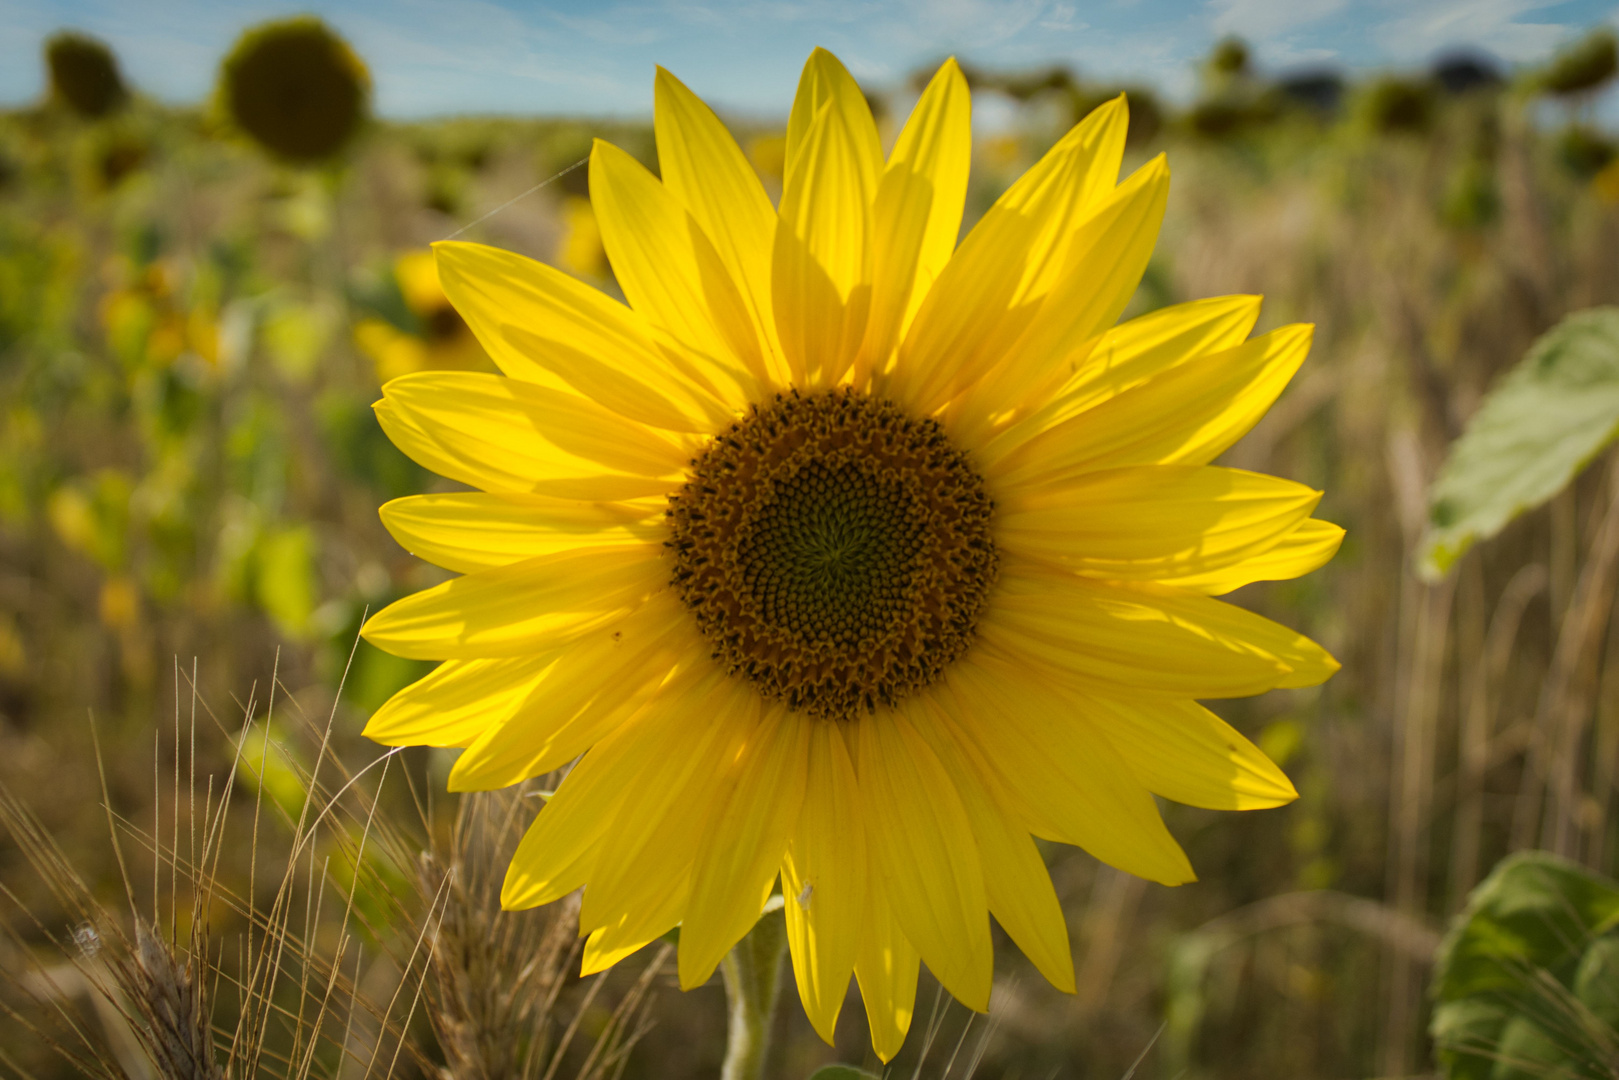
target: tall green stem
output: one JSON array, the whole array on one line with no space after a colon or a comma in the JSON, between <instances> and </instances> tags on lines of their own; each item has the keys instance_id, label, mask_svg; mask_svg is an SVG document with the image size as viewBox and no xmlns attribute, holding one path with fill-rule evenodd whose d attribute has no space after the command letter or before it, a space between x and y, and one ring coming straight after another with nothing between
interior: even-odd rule
<instances>
[{"instance_id":1,"label":"tall green stem","mask_svg":"<svg viewBox=\"0 0 1619 1080\"><path fill-rule=\"evenodd\" d=\"M749 933L738 943L722 962L721 969L729 1005L727 1048L721 1080L760 1080L778 995L780 968L786 945L784 917L780 909L764 914Z\"/></svg>"}]
</instances>

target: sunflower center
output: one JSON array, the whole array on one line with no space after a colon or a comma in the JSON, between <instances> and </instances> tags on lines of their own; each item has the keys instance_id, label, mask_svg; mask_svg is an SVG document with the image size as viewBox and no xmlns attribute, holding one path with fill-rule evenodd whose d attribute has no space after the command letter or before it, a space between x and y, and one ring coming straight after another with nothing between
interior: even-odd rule
<instances>
[{"instance_id":1,"label":"sunflower center","mask_svg":"<svg viewBox=\"0 0 1619 1080\"><path fill-rule=\"evenodd\" d=\"M816 715L843 720L896 701L935 680L971 643L975 622L996 576L998 559L990 533L991 504L980 478L935 421L910 419L893 403L844 389L810 395L783 394L720 434L693 464L686 483L670 500L672 582L721 662L767 696Z\"/></svg>"}]
</instances>

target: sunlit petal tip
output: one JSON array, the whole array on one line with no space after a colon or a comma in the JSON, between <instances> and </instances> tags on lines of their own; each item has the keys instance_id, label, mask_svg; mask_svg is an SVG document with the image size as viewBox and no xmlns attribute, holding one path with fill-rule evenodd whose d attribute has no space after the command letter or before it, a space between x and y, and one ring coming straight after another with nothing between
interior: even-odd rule
<instances>
[{"instance_id":1,"label":"sunlit petal tip","mask_svg":"<svg viewBox=\"0 0 1619 1080\"><path fill-rule=\"evenodd\" d=\"M710 951L705 951L701 954L694 948L687 945L685 939L687 935L683 932L677 958L677 970L680 987L684 991L690 991L708 983L713 976L726 950L722 950L717 957Z\"/></svg>"},{"instance_id":2,"label":"sunlit petal tip","mask_svg":"<svg viewBox=\"0 0 1619 1080\"><path fill-rule=\"evenodd\" d=\"M474 779L469 778L458 772L453 765L446 782L446 791L461 794L492 790L497 790L498 786L492 786L486 783L481 783Z\"/></svg>"},{"instance_id":3,"label":"sunlit petal tip","mask_svg":"<svg viewBox=\"0 0 1619 1080\"><path fill-rule=\"evenodd\" d=\"M1122 91L1101 104L1093 112L1098 115L1098 121L1107 124L1128 123L1128 103L1127 94Z\"/></svg>"},{"instance_id":4,"label":"sunlit petal tip","mask_svg":"<svg viewBox=\"0 0 1619 1080\"><path fill-rule=\"evenodd\" d=\"M513 911L531 908L546 902L534 878L521 863L515 859L509 866L503 880L500 901L502 910Z\"/></svg>"},{"instance_id":5,"label":"sunlit petal tip","mask_svg":"<svg viewBox=\"0 0 1619 1080\"><path fill-rule=\"evenodd\" d=\"M386 722L379 722L380 713L372 715L360 733L365 737L384 746L419 745L418 739L412 732L402 735L394 733Z\"/></svg>"},{"instance_id":6,"label":"sunlit petal tip","mask_svg":"<svg viewBox=\"0 0 1619 1080\"><path fill-rule=\"evenodd\" d=\"M588 977L606 970L644 948L653 940L617 943L609 926L590 931L582 951L580 977Z\"/></svg>"},{"instance_id":7,"label":"sunlit petal tip","mask_svg":"<svg viewBox=\"0 0 1619 1080\"><path fill-rule=\"evenodd\" d=\"M1276 684L1283 688L1306 688L1319 685L1341 670L1342 664L1324 648L1312 640L1297 634L1282 652L1281 659L1288 667L1289 673Z\"/></svg>"},{"instance_id":8,"label":"sunlit petal tip","mask_svg":"<svg viewBox=\"0 0 1619 1080\"><path fill-rule=\"evenodd\" d=\"M942 78L963 89L967 89L965 75L956 57L952 55L943 60L934 73L931 79L938 79Z\"/></svg>"}]
</instances>

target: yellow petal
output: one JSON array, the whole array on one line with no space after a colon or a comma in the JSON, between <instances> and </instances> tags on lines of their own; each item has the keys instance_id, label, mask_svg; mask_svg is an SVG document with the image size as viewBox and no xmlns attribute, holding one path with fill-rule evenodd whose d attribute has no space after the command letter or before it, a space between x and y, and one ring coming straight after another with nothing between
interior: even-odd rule
<instances>
[{"instance_id":1,"label":"yellow petal","mask_svg":"<svg viewBox=\"0 0 1619 1080\"><path fill-rule=\"evenodd\" d=\"M796 982L806 1013L818 1034L831 1045L837 1018L846 995L867 914L866 849L857 778L842 735L832 723L822 722L811 725L804 803L781 866L787 932Z\"/></svg>"},{"instance_id":2,"label":"yellow petal","mask_svg":"<svg viewBox=\"0 0 1619 1080\"><path fill-rule=\"evenodd\" d=\"M777 217L755 171L717 116L673 75L659 67L655 83L655 127L660 171L664 185L683 203L712 244L739 290L765 359L765 382L785 386L788 378L779 356L770 304L770 257Z\"/></svg>"},{"instance_id":3,"label":"yellow petal","mask_svg":"<svg viewBox=\"0 0 1619 1080\"><path fill-rule=\"evenodd\" d=\"M667 567L660 561L661 545L623 545L566 551L460 577L396 601L366 622L361 634L375 646L399 656L417 659L470 659L533 654L565 644L640 605L648 595L666 586Z\"/></svg>"},{"instance_id":4,"label":"yellow petal","mask_svg":"<svg viewBox=\"0 0 1619 1080\"><path fill-rule=\"evenodd\" d=\"M1297 792L1283 772L1246 738L1206 708L1190 700L1169 701L1089 697L1082 699L1086 710L1148 790L1173 801L1209 809L1245 810L1283 805L1297 798Z\"/></svg>"},{"instance_id":5,"label":"yellow petal","mask_svg":"<svg viewBox=\"0 0 1619 1080\"><path fill-rule=\"evenodd\" d=\"M554 268L501 249L463 242L442 242L434 246L440 276L448 296L486 350L508 376L551 385L565 383L592 400L631 419L673 431L707 432L731 411L716 396L716 387L736 389L718 368L707 370L708 379L686 377L663 356L643 319L622 304Z\"/></svg>"},{"instance_id":6,"label":"yellow petal","mask_svg":"<svg viewBox=\"0 0 1619 1080\"><path fill-rule=\"evenodd\" d=\"M857 83L838 59L825 49L816 47L803 68L790 113L786 137L785 172L789 175L810 150L810 130L823 107L837 112L851 142L849 151L856 161L856 168L866 187L868 206L883 164L880 138L864 94Z\"/></svg>"},{"instance_id":7,"label":"yellow petal","mask_svg":"<svg viewBox=\"0 0 1619 1080\"><path fill-rule=\"evenodd\" d=\"M1081 847L1102 861L1136 875L1171 886L1196 878L1182 850L1165 828L1148 790L1137 780L1124 759L1071 701L1017 667L980 661L956 664L935 696L957 737L973 757L994 767L1002 781L1002 790L1016 799L1029 827L1037 834Z\"/></svg>"},{"instance_id":8,"label":"yellow petal","mask_svg":"<svg viewBox=\"0 0 1619 1080\"><path fill-rule=\"evenodd\" d=\"M1306 519L1322 494L1301 484L1247 471L1208 466L1146 465L1089 472L1059 486L1025 488L1009 497L996 528L996 541L1008 551L1062 565L1089 576L1115 580L1151 580L1216 571L1268 551Z\"/></svg>"},{"instance_id":9,"label":"yellow petal","mask_svg":"<svg viewBox=\"0 0 1619 1080\"><path fill-rule=\"evenodd\" d=\"M552 497L594 501L617 501L667 495L674 484L674 480L604 472L584 473L595 466L554 450L553 475L540 479L506 468L498 448L479 444L476 436L441 438L445 433L421 423L418 418L385 399L372 406L380 425L392 442L412 460L438 474L488 492L545 494ZM558 476L555 472L578 470L582 475ZM530 449L542 452L551 448L541 442Z\"/></svg>"},{"instance_id":10,"label":"yellow petal","mask_svg":"<svg viewBox=\"0 0 1619 1080\"><path fill-rule=\"evenodd\" d=\"M1118 325L1107 331L1049 403L999 433L974 454L985 472L993 472L1005 456L1045 430L1121 394L1176 366L1241 345L1258 319L1262 301L1259 296L1238 295L1203 299L1166 307Z\"/></svg>"},{"instance_id":11,"label":"yellow petal","mask_svg":"<svg viewBox=\"0 0 1619 1080\"><path fill-rule=\"evenodd\" d=\"M380 510L381 521L398 543L413 555L447 569L463 573L506 565L532 557L588 546L660 542L665 531L657 519L662 517L662 508L645 504L589 503L529 495L470 493L407 496L384 504Z\"/></svg>"},{"instance_id":12,"label":"yellow petal","mask_svg":"<svg viewBox=\"0 0 1619 1080\"><path fill-rule=\"evenodd\" d=\"M375 741L388 746L422 745L465 748L484 732L510 718L543 678L556 656L555 652L509 659L445 661L426 676L395 693L368 721L362 734Z\"/></svg>"},{"instance_id":13,"label":"yellow petal","mask_svg":"<svg viewBox=\"0 0 1619 1080\"><path fill-rule=\"evenodd\" d=\"M1093 470L1148 463L1206 464L1233 444L1270 408L1306 357L1314 328L1296 323L1235 347L1178 365L1039 434L989 469L999 489L1010 494L1024 488L1037 488Z\"/></svg>"},{"instance_id":14,"label":"yellow petal","mask_svg":"<svg viewBox=\"0 0 1619 1080\"><path fill-rule=\"evenodd\" d=\"M459 459L497 459L508 472L529 481L607 470L643 477L678 477L691 456L685 447L582 397L508 377L466 372L425 372L394 379L382 390L389 406Z\"/></svg>"},{"instance_id":15,"label":"yellow petal","mask_svg":"<svg viewBox=\"0 0 1619 1080\"><path fill-rule=\"evenodd\" d=\"M616 277L633 309L682 343L707 356L732 356L755 374L762 387L765 375L760 344L742 297L715 247L679 199L628 153L598 139L592 150L590 170L591 199L601 227L604 246Z\"/></svg>"},{"instance_id":16,"label":"yellow petal","mask_svg":"<svg viewBox=\"0 0 1619 1080\"><path fill-rule=\"evenodd\" d=\"M1273 547L1261 554L1220 570L1207 573L1162 579L1161 584L1207 595L1221 595L1256 581L1287 580L1301 576L1321 567L1337 553L1344 536L1344 530L1335 524L1315 519L1307 519Z\"/></svg>"},{"instance_id":17,"label":"yellow petal","mask_svg":"<svg viewBox=\"0 0 1619 1080\"><path fill-rule=\"evenodd\" d=\"M789 161L772 257L772 302L781 348L797 385L818 388L837 384L852 363L863 337L870 300L870 217L876 182L875 166L860 154L860 141L836 100L826 100L809 126L796 160Z\"/></svg>"},{"instance_id":18,"label":"yellow petal","mask_svg":"<svg viewBox=\"0 0 1619 1080\"><path fill-rule=\"evenodd\" d=\"M944 768L928 745L898 713L881 713L860 717L858 764L862 808L865 813L872 874L879 877L897 923L943 986L962 1003L980 1012L987 1010L993 971L987 904L978 855L967 814Z\"/></svg>"},{"instance_id":19,"label":"yellow petal","mask_svg":"<svg viewBox=\"0 0 1619 1080\"><path fill-rule=\"evenodd\" d=\"M690 735L685 715L678 710L648 710L595 745L567 775L526 832L512 858L503 885L501 903L506 910L531 907L554 901L586 884L603 835L626 796L680 754Z\"/></svg>"},{"instance_id":20,"label":"yellow petal","mask_svg":"<svg viewBox=\"0 0 1619 1080\"><path fill-rule=\"evenodd\" d=\"M725 954L758 920L762 901L776 875L803 800L810 726L819 722L780 707L766 708L737 757L709 781L715 785L715 813L705 827L707 836L693 865L692 896L682 930L679 954L679 976L685 990L705 983Z\"/></svg>"},{"instance_id":21,"label":"yellow petal","mask_svg":"<svg viewBox=\"0 0 1619 1080\"><path fill-rule=\"evenodd\" d=\"M1060 396L1063 408L1078 411L1125 391L1173 367L1208 354L1234 348L1247 339L1259 317L1262 304L1261 296L1241 294L1183 302L1143 315L1112 328L1063 386Z\"/></svg>"},{"instance_id":22,"label":"yellow petal","mask_svg":"<svg viewBox=\"0 0 1619 1080\"><path fill-rule=\"evenodd\" d=\"M684 908L684 895L689 892L689 873L678 888L671 888L668 900L659 908L654 922L662 927L655 932L629 928L628 921L596 929L590 933L583 950L580 976L586 977L605 970L634 954L679 924Z\"/></svg>"},{"instance_id":23,"label":"yellow petal","mask_svg":"<svg viewBox=\"0 0 1619 1080\"><path fill-rule=\"evenodd\" d=\"M865 385L865 371L885 372L893 351L930 288L951 257L959 230L967 186L971 152L969 88L956 61L947 60L928 84L899 137L879 181L872 214L873 287L872 305L854 385Z\"/></svg>"},{"instance_id":24,"label":"yellow petal","mask_svg":"<svg viewBox=\"0 0 1619 1080\"><path fill-rule=\"evenodd\" d=\"M532 485L527 479L501 467L497 460L482 460L454 455L410 416L393 407L385 398L373 404L373 411L383 431L395 445L415 462L437 474L486 491L521 491Z\"/></svg>"},{"instance_id":25,"label":"yellow petal","mask_svg":"<svg viewBox=\"0 0 1619 1080\"><path fill-rule=\"evenodd\" d=\"M1315 685L1329 677L1339 666L1322 648L1292 630L1244 610L1203 596L1114 585L1004 559L997 594L979 621L980 641L1003 658L1024 657L1101 694L1108 688L1159 697L1220 698L1253 695L1273 688Z\"/></svg>"},{"instance_id":26,"label":"yellow petal","mask_svg":"<svg viewBox=\"0 0 1619 1080\"><path fill-rule=\"evenodd\" d=\"M976 757L974 752L935 718L938 706L930 701L909 713L938 755L960 797L970 821L982 868L987 900L991 912L1009 936L1053 985L1067 993L1075 992L1073 961L1065 919L1044 861L993 768Z\"/></svg>"},{"instance_id":27,"label":"yellow petal","mask_svg":"<svg viewBox=\"0 0 1619 1080\"><path fill-rule=\"evenodd\" d=\"M1075 234L1113 191L1116 184L1128 122L1123 98L1093 111L1001 196L964 240L927 295L901 347L889 393L914 404L925 415L957 393L976 374L995 364L1040 308L1067 263Z\"/></svg>"},{"instance_id":28,"label":"yellow petal","mask_svg":"<svg viewBox=\"0 0 1619 1080\"><path fill-rule=\"evenodd\" d=\"M642 916L666 906L671 883L689 876L718 809L714 782L745 745L757 707L748 688L711 664L708 675L691 689L677 696L663 695L647 707L679 715L689 734L684 748L643 783L626 793L605 836L579 913L581 932L619 924L627 934L639 929Z\"/></svg>"},{"instance_id":29,"label":"yellow petal","mask_svg":"<svg viewBox=\"0 0 1619 1080\"><path fill-rule=\"evenodd\" d=\"M874 1051L884 1063L890 1061L902 1047L912 1019L919 971L919 955L895 922L883 890L874 881L868 891L869 902L854 969L863 1000Z\"/></svg>"},{"instance_id":30,"label":"yellow petal","mask_svg":"<svg viewBox=\"0 0 1619 1080\"><path fill-rule=\"evenodd\" d=\"M670 619L668 609L679 604L660 593L630 615L597 627L563 652L536 689L509 719L484 731L456 760L447 782L451 791L493 790L563 766L625 722L644 703L660 693L674 700L690 690L710 668L705 655L680 636L688 633L685 620Z\"/></svg>"},{"instance_id":31,"label":"yellow petal","mask_svg":"<svg viewBox=\"0 0 1619 1080\"><path fill-rule=\"evenodd\" d=\"M1074 234L1065 266L1025 330L992 368L962 368L968 391L955 406L954 414L968 419L962 430L986 430L986 420L1010 408L1034 409L1045 403L1118 319L1139 285L1155 246L1167 202L1170 178L1165 156L1160 154L1124 182Z\"/></svg>"}]
</instances>

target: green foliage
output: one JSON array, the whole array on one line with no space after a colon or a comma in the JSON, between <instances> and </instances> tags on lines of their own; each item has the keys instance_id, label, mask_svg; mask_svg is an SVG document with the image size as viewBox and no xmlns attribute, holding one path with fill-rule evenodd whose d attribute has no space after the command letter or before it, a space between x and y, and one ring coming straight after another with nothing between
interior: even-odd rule
<instances>
[{"instance_id":1,"label":"green foliage","mask_svg":"<svg viewBox=\"0 0 1619 1080\"><path fill-rule=\"evenodd\" d=\"M318 401L316 412L334 464L344 478L365 485L384 501L421 491L430 481L427 471L398 450L382 431L368 403L344 394L330 393Z\"/></svg>"},{"instance_id":2,"label":"green foliage","mask_svg":"<svg viewBox=\"0 0 1619 1080\"><path fill-rule=\"evenodd\" d=\"M1572 95L1594 90L1611 80L1619 69L1619 40L1611 30L1599 29L1557 55L1535 81L1539 89L1558 95Z\"/></svg>"},{"instance_id":3,"label":"green foliage","mask_svg":"<svg viewBox=\"0 0 1619 1080\"><path fill-rule=\"evenodd\" d=\"M257 547L255 592L260 606L284 635L295 640L305 637L309 629L309 622L317 601L314 560L315 542L312 531L305 525L268 530L260 539Z\"/></svg>"},{"instance_id":4,"label":"green foliage","mask_svg":"<svg viewBox=\"0 0 1619 1080\"><path fill-rule=\"evenodd\" d=\"M1619 308L1605 307L1574 313L1535 342L1523 360L1494 387L1451 450L1430 492L1430 526L1419 548L1419 571L1430 580L1443 576L1476 540L1492 537L1518 515L1551 499L1619 432Z\"/></svg>"},{"instance_id":5,"label":"green foliage","mask_svg":"<svg viewBox=\"0 0 1619 1080\"><path fill-rule=\"evenodd\" d=\"M1415 135L1426 134L1435 122L1436 103L1432 87L1428 83L1407 79L1387 77L1373 84L1363 97L1360 108L1366 124L1376 133L1388 135L1396 134Z\"/></svg>"},{"instance_id":6,"label":"green foliage","mask_svg":"<svg viewBox=\"0 0 1619 1080\"><path fill-rule=\"evenodd\" d=\"M1619 884L1597 877L1574 864L1545 852L1525 852L1505 858L1475 891L1438 950L1432 988L1436 1003L1430 1028L1443 1074L1449 1080L1524 1080L1530 1077L1613 1078L1619 1063Z\"/></svg>"},{"instance_id":7,"label":"green foliage","mask_svg":"<svg viewBox=\"0 0 1619 1080\"><path fill-rule=\"evenodd\" d=\"M1440 208L1440 218L1450 227L1462 230L1478 230L1493 224L1499 216L1500 201L1495 180L1495 173L1489 162L1475 159L1463 162L1453 173Z\"/></svg>"},{"instance_id":8,"label":"green foliage","mask_svg":"<svg viewBox=\"0 0 1619 1080\"><path fill-rule=\"evenodd\" d=\"M296 820L303 809L308 796L303 767L286 741L284 732L267 723L263 728L247 730L239 744L241 772L246 781L267 795L287 820Z\"/></svg>"},{"instance_id":9,"label":"green foliage","mask_svg":"<svg viewBox=\"0 0 1619 1080\"><path fill-rule=\"evenodd\" d=\"M853 1066L839 1064L822 1067L809 1076L809 1080L879 1080L876 1075Z\"/></svg>"},{"instance_id":10,"label":"green foliage","mask_svg":"<svg viewBox=\"0 0 1619 1080\"><path fill-rule=\"evenodd\" d=\"M1250 69L1251 59L1248 47L1242 39L1235 37L1226 37L1219 42L1209 57L1208 65L1211 70L1226 75L1236 75L1245 73Z\"/></svg>"},{"instance_id":11,"label":"green foliage","mask_svg":"<svg viewBox=\"0 0 1619 1080\"><path fill-rule=\"evenodd\" d=\"M1588 180L1613 161L1618 151L1612 141L1586 125L1573 125L1564 131L1557 141L1557 157L1577 177Z\"/></svg>"},{"instance_id":12,"label":"green foliage","mask_svg":"<svg viewBox=\"0 0 1619 1080\"><path fill-rule=\"evenodd\" d=\"M81 483L64 484L51 494L46 506L47 514L59 539L70 548L92 559L104 569L111 571L123 568L128 555L129 509L132 485L128 475L113 469L104 469Z\"/></svg>"}]
</instances>

